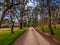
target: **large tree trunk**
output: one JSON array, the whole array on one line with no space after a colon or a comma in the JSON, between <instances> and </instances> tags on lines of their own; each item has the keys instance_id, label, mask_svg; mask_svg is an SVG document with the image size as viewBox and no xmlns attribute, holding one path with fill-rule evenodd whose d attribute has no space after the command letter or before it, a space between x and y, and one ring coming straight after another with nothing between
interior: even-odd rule
<instances>
[{"instance_id":1,"label":"large tree trunk","mask_svg":"<svg viewBox=\"0 0 60 45\"><path fill-rule=\"evenodd\" d=\"M19 29L22 29L23 21L22 19L24 18L22 16L21 19L19 21Z\"/></svg>"},{"instance_id":2,"label":"large tree trunk","mask_svg":"<svg viewBox=\"0 0 60 45\"><path fill-rule=\"evenodd\" d=\"M54 35L52 28L51 21L51 16L50 7L48 11L49 15L49 23L48 24L51 34Z\"/></svg>"},{"instance_id":3,"label":"large tree trunk","mask_svg":"<svg viewBox=\"0 0 60 45\"><path fill-rule=\"evenodd\" d=\"M22 29L22 22L20 22L20 29Z\"/></svg>"},{"instance_id":4,"label":"large tree trunk","mask_svg":"<svg viewBox=\"0 0 60 45\"><path fill-rule=\"evenodd\" d=\"M22 29L23 21L23 16L22 15L20 16L21 18L19 21L19 28Z\"/></svg>"},{"instance_id":5,"label":"large tree trunk","mask_svg":"<svg viewBox=\"0 0 60 45\"><path fill-rule=\"evenodd\" d=\"M51 16L50 5L50 1L52 0L47 0L47 4L48 10L49 20L48 24L51 34L54 35L52 28L51 21Z\"/></svg>"},{"instance_id":6,"label":"large tree trunk","mask_svg":"<svg viewBox=\"0 0 60 45\"><path fill-rule=\"evenodd\" d=\"M1 29L1 25L3 21L4 16L5 18L5 13L7 10L8 9L4 10L4 11L1 18L0 23L0 27Z\"/></svg>"},{"instance_id":7,"label":"large tree trunk","mask_svg":"<svg viewBox=\"0 0 60 45\"><path fill-rule=\"evenodd\" d=\"M15 33L13 31L14 26L14 22L12 22L11 31L11 33Z\"/></svg>"},{"instance_id":8,"label":"large tree trunk","mask_svg":"<svg viewBox=\"0 0 60 45\"><path fill-rule=\"evenodd\" d=\"M5 16L6 11L10 9L12 6L8 8L3 11L2 16L0 22L0 27L1 29L1 25L3 21L3 19Z\"/></svg>"},{"instance_id":9,"label":"large tree trunk","mask_svg":"<svg viewBox=\"0 0 60 45\"><path fill-rule=\"evenodd\" d=\"M12 25L11 26L11 33L15 33L13 32L14 24L12 17L11 15L10 17Z\"/></svg>"}]
</instances>

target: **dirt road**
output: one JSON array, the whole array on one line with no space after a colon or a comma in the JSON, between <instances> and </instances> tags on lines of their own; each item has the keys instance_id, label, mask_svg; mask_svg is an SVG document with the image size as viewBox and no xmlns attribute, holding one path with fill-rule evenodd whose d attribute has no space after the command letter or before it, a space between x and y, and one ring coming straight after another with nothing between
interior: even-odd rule
<instances>
[{"instance_id":1,"label":"dirt road","mask_svg":"<svg viewBox=\"0 0 60 45\"><path fill-rule=\"evenodd\" d=\"M30 27L29 30L27 30L24 34L19 37L18 36L18 40L17 38L14 43L11 45L60 45L60 44L47 37L45 37L41 34L36 31L33 27Z\"/></svg>"}]
</instances>

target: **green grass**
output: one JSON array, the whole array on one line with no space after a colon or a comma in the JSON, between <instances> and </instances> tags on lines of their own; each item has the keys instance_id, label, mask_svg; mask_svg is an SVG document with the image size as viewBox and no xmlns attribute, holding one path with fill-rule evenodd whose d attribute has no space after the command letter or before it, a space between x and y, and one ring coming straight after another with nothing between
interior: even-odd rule
<instances>
[{"instance_id":1,"label":"green grass","mask_svg":"<svg viewBox=\"0 0 60 45\"><path fill-rule=\"evenodd\" d=\"M1 30L3 31L0 32L0 45L9 45L15 40L17 36L22 34L26 29L27 31L27 28L24 28L20 30L19 29L15 29L13 34L11 33L9 29L11 28L5 28ZM5 29L7 30L4 30Z\"/></svg>"},{"instance_id":2,"label":"green grass","mask_svg":"<svg viewBox=\"0 0 60 45\"><path fill-rule=\"evenodd\" d=\"M54 36L60 40L60 25L56 25L58 26L55 28L52 26L54 34L56 34ZM44 27L44 32L46 33L50 33L49 27L46 25ZM41 30L41 26L37 26L37 29L40 30Z\"/></svg>"}]
</instances>

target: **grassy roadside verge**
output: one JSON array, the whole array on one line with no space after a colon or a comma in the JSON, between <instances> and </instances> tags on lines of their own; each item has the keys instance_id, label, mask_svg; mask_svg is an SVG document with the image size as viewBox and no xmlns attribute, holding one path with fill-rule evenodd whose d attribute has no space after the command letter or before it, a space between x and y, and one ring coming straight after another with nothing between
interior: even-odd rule
<instances>
[{"instance_id":1,"label":"grassy roadside verge","mask_svg":"<svg viewBox=\"0 0 60 45\"><path fill-rule=\"evenodd\" d=\"M60 25L56 25L58 26L55 28L52 26L54 34L55 34L54 37L56 37L59 41L60 39ZM44 27L44 33L50 33L49 27L46 25ZM35 27L39 30L41 30L41 26L39 26Z\"/></svg>"},{"instance_id":2,"label":"grassy roadside verge","mask_svg":"<svg viewBox=\"0 0 60 45\"><path fill-rule=\"evenodd\" d=\"M16 37L20 35L28 29L27 27L24 28L20 30L19 29L15 29L13 35L10 31L10 30L6 28L6 32L3 28L3 31L0 32L0 45L10 45L16 38Z\"/></svg>"}]
</instances>

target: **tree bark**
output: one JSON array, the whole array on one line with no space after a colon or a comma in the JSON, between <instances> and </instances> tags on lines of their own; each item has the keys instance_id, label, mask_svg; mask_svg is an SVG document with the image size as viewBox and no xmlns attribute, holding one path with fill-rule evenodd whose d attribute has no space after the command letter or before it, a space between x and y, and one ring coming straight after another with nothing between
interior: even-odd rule
<instances>
[{"instance_id":1,"label":"tree bark","mask_svg":"<svg viewBox=\"0 0 60 45\"><path fill-rule=\"evenodd\" d=\"M50 7L48 11L49 15L49 23L48 24L51 34L54 35L52 28L51 21L51 16Z\"/></svg>"},{"instance_id":2,"label":"tree bark","mask_svg":"<svg viewBox=\"0 0 60 45\"><path fill-rule=\"evenodd\" d=\"M12 0L12 4L10 5L11 6L4 10L4 11L2 15L2 17L0 21L0 27L1 29L1 25L3 21L3 19L5 16L5 12L10 9L14 6L17 5L22 4L24 3L21 3L13 4L13 0Z\"/></svg>"},{"instance_id":3,"label":"tree bark","mask_svg":"<svg viewBox=\"0 0 60 45\"><path fill-rule=\"evenodd\" d=\"M20 29L22 29L22 22L20 22Z\"/></svg>"},{"instance_id":4,"label":"tree bark","mask_svg":"<svg viewBox=\"0 0 60 45\"><path fill-rule=\"evenodd\" d=\"M51 23L51 14L50 5L50 1L52 0L47 0L47 7L49 16L49 20L48 24L51 34L54 35Z\"/></svg>"},{"instance_id":5,"label":"tree bark","mask_svg":"<svg viewBox=\"0 0 60 45\"><path fill-rule=\"evenodd\" d=\"M20 13L20 17L21 19L19 21L20 27L18 28L22 29L23 27L23 18L24 12L24 8L23 8Z\"/></svg>"},{"instance_id":6,"label":"tree bark","mask_svg":"<svg viewBox=\"0 0 60 45\"><path fill-rule=\"evenodd\" d=\"M11 15L10 17L12 25L11 26L11 33L15 33L13 32L14 24L12 17Z\"/></svg>"},{"instance_id":7,"label":"tree bark","mask_svg":"<svg viewBox=\"0 0 60 45\"><path fill-rule=\"evenodd\" d=\"M15 33L13 31L14 26L14 22L12 22L11 31L11 33Z\"/></svg>"},{"instance_id":8,"label":"tree bark","mask_svg":"<svg viewBox=\"0 0 60 45\"><path fill-rule=\"evenodd\" d=\"M4 16L5 18L5 13L7 10L8 9L4 10L4 11L1 18L0 23L0 27L1 29L1 25L3 21Z\"/></svg>"}]
</instances>

